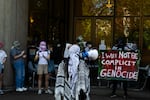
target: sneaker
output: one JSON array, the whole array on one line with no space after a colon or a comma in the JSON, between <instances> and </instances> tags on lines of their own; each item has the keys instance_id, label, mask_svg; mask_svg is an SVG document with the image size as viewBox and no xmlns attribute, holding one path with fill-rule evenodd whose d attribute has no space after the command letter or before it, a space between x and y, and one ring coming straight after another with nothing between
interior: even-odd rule
<instances>
[{"instance_id":1,"label":"sneaker","mask_svg":"<svg viewBox=\"0 0 150 100\"><path fill-rule=\"evenodd\" d=\"M42 90L40 88L38 91L39 96L41 93L42 95Z\"/></svg>"},{"instance_id":2,"label":"sneaker","mask_svg":"<svg viewBox=\"0 0 150 100\"><path fill-rule=\"evenodd\" d=\"M114 94L109 97L113 98L117 96L118 95Z\"/></svg>"},{"instance_id":3,"label":"sneaker","mask_svg":"<svg viewBox=\"0 0 150 100\"><path fill-rule=\"evenodd\" d=\"M23 87L22 88L23 91L27 91L27 88Z\"/></svg>"},{"instance_id":4,"label":"sneaker","mask_svg":"<svg viewBox=\"0 0 150 100\"><path fill-rule=\"evenodd\" d=\"M4 93L1 89L0 91L0 95L3 95Z\"/></svg>"},{"instance_id":5,"label":"sneaker","mask_svg":"<svg viewBox=\"0 0 150 100\"><path fill-rule=\"evenodd\" d=\"M16 91L19 92L23 92L23 89L21 88L17 88Z\"/></svg>"},{"instance_id":6,"label":"sneaker","mask_svg":"<svg viewBox=\"0 0 150 100\"><path fill-rule=\"evenodd\" d=\"M45 92L45 93L52 94L54 93L49 89L48 88Z\"/></svg>"}]
</instances>

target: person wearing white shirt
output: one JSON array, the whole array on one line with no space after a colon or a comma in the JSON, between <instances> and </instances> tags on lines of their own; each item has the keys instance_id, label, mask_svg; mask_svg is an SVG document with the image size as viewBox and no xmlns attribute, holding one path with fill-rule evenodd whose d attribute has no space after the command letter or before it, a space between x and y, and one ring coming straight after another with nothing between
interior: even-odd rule
<instances>
[{"instance_id":1,"label":"person wearing white shirt","mask_svg":"<svg viewBox=\"0 0 150 100\"><path fill-rule=\"evenodd\" d=\"M52 93L52 91L48 89L49 82L48 79L49 81L48 66L48 61L50 58L50 54L49 50L47 50L46 42L45 41L41 41L39 46L39 50L36 52L35 60L34 58L35 61L38 60L37 75L38 73L38 94L42 94L42 87L41 89L42 83L42 77L44 73L45 79L45 93L53 94Z\"/></svg>"},{"instance_id":2,"label":"person wearing white shirt","mask_svg":"<svg viewBox=\"0 0 150 100\"><path fill-rule=\"evenodd\" d=\"M4 64L6 61L7 56L6 52L2 49L3 45L2 41L1 43L0 41L0 95L4 94L4 92L2 90L2 84L3 76Z\"/></svg>"}]
</instances>

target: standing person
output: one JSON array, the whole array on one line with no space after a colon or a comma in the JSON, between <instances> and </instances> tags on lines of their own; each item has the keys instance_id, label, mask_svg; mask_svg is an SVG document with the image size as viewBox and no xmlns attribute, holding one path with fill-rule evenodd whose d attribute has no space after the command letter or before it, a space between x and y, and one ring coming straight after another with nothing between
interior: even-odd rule
<instances>
[{"instance_id":1,"label":"standing person","mask_svg":"<svg viewBox=\"0 0 150 100\"><path fill-rule=\"evenodd\" d=\"M35 85L36 82L37 84L37 74L36 76L37 68L37 64L38 63L34 62L34 58L37 50L38 50L35 44L33 43L31 44L29 44L27 51L27 59L28 57L27 61L28 69L27 68L28 80L28 86L31 87L31 85L33 89Z\"/></svg>"},{"instance_id":2,"label":"standing person","mask_svg":"<svg viewBox=\"0 0 150 100\"><path fill-rule=\"evenodd\" d=\"M50 59L50 55L47 49L46 42L45 41L41 41L39 45L39 50L37 51L34 59L35 61L38 60L37 75L38 73L38 94L42 94L42 88L41 90L42 82L42 77L44 73L45 76L45 93L47 93L52 94L53 92L52 91L48 89L49 81L48 66L48 60Z\"/></svg>"},{"instance_id":3,"label":"standing person","mask_svg":"<svg viewBox=\"0 0 150 100\"><path fill-rule=\"evenodd\" d=\"M49 77L51 80L53 76L54 78L55 72L54 59L53 47L50 43L48 46L48 49L50 53L50 59L48 61L48 71Z\"/></svg>"},{"instance_id":4,"label":"standing person","mask_svg":"<svg viewBox=\"0 0 150 100\"><path fill-rule=\"evenodd\" d=\"M15 79L16 87L16 91L20 92L28 90L27 89L27 88L24 87L25 75L25 64L24 60L26 57L25 51L23 50L21 50L20 45L21 45L19 41L14 41L10 51L10 55L11 61L15 71Z\"/></svg>"},{"instance_id":5,"label":"standing person","mask_svg":"<svg viewBox=\"0 0 150 100\"><path fill-rule=\"evenodd\" d=\"M77 81L77 76L78 78L77 74L78 76L77 72L78 72L79 58L80 48L78 44L73 44L69 49L69 60L68 71L70 84L71 90L71 94L72 98L75 98L75 85Z\"/></svg>"},{"instance_id":6,"label":"standing person","mask_svg":"<svg viewBox=\"0 0 150 100\"><path fill-rule=\"evenodd\" d=\"M6 52L2 49L4 45L1 41L0 44L0 95L4 94L4 92L2 90L3 76L4 65L6 61L7 56Z\"/></svg>"},{"instance_id":7,"label":"standing person","mask_svg":"<svg viewBox=\"0 0 150 100\"><path fill-rule=\"evenodd\" d=\"M117 84L120 82L124 83L123 84L124 96L122 97L127 98L127 81L125 80L122 81L114 80L112 82L113 85L112 90L112 95L111 96L112 98L118 96L116 94ZM124 50L122 51L127 50L128 50L126 47L126 43L125 38L121 37L116 41L116 43L112 48L112 50Z\"/></svg>"}]
</instances>

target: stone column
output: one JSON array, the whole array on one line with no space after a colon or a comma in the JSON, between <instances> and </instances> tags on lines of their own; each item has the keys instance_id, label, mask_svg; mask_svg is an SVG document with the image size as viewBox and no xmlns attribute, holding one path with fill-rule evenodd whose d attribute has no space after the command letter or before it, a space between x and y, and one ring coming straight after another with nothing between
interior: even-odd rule
<instances>
[{"instance_id":1,"label":"stone column","mask_svg":"<svg viewBox=\"0 0 150 100\"><path fill-rule=\"evenodd\" d=\"M27 40L28 26L28 0L0 0L0 13L1 11L0 18L0 41L3 41L5 45L4 48L6 51L8 55L6 65L5 63L4 76L4 87L8 88L13 86L14 82L14 74L13 69L10 64L10 56L9 56L11 45L12 47L12 42L15 40L19 40L21 42L23 49L26 49Z\"/></svg>"}]
</instances>

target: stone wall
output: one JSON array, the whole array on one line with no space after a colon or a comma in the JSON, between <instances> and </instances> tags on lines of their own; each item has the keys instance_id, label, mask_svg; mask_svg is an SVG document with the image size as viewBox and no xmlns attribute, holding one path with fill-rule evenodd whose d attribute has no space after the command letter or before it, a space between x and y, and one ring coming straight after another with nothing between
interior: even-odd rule
<instances>
[{"instance_id":1,"label":"stone wall","mask_svg":"<svg viewBox=\"0 0 150 100\"><path fill-rule=\"evenodd\" d=\"M0 18L0 41L4 42L5 45L4 48L6 51L8 55L7 61L5 66L4 75L4 87L12 87L14 83L14 74L13 69L10 64L10 59L9 55L10 49L14 40L19 40L21 42L23 49L26 49L27 40L28 26L28 0L0 0L0 13L1 11Z\"/></svg>"}]
</instances>

